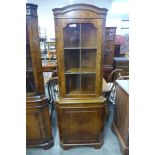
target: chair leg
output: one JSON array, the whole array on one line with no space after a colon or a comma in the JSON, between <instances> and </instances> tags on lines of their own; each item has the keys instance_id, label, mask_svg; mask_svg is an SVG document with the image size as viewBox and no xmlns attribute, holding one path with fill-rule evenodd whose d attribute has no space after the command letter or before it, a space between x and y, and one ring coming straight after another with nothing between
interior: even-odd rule
<instances>
[{"instance_id":1,"label":"chair leg","mask_svg":"<svg viewBox=\"0 0 155 155\"><path fill-rule=\"evenodd\" d=\"M108 107L108 103L107 101L106 108L106 120L108 121L110 113L110 111Z\"/></svg>"},{"instance_id":2,"label":"chair leg","mask_svg":"<svg viewBox=\"0 0 155 155\"><path fill-rule=\"evenodd\" d=\"M54 106L55 102L53 100L52 103L52 109L54 110L55 107Z\"/></svg>"}]
</instances>

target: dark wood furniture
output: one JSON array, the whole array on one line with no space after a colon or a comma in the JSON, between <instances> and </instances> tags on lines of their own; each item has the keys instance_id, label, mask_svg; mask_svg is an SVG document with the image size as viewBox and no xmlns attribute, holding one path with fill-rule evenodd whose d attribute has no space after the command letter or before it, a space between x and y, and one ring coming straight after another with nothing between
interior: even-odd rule
<instances>
[{"instance_id":1,"label":"dark wood furniture","mask_svg":"<svg viewBox=\"0 0 155 155\"><path fill-rule=\"evenodd\" d=\"M116 69L112 71L109 76L107 81L107 85L106 82L103 83L108 86L104 87L102 84L102 88L103 96L104 96L108 99L106 100L109 101L109 96L110 98L111 93L115 86L115 82L116 80L121 78L124 73L124 70L122 69ZM105 80L103 77L103 81L106 81Z\"/></svg>"},{"instance_id":2,"label":"dark wood furniture","mask_svg":"<svg viewBox=\"0 0 155 155\"><path fill-rule=\"evenodd\" d=\"M37 5L27 3L26 6L26 143L27 147L41 147L45 149L47 149L54 145L53 141L50 116L47 98L45 96L42 67L41 59L41 55L39 41L38 26L37 9Z\"/></svg>"},{"instance_id":3,"label":"dark wood furniture","mask_svg":"<svg viewBox=\"0 0 155 155\"><path fill-rule=\"evenodd\" d=\"M99 8L91 5L85 4L75 4L60 8L53 9L55 19L56 39L56 47L58 63L59 89L59 93L60 97L56 104L60 141L61 146L65 149L74 146L84 145L93 146L96 148L100 147L103 143L103 135L104 121L106 116L105 112L106 100L102 95L102 82L103 74L102 76L103 58L103 44L105 29L105 24L107 9Z\"/></svg>"},{"instance_id":4,"label":"dark wood furniture","mask_svg":"<svg viewBox=\"0 0 155 155\"><path fill-rule=\"evenodd\" d=\"M122 75L129 75L129 58L125 57L114 57L114 62L113 63L114 69L123 69L124 70L124 74Z\"/></svg>"},{"instance_id":5,"label":"dark wood furniture","mask_svg":"<svg viewBox=\"0 0 155 155\"><path fill-rule=\"evenodd\" d=\"M58 119L58 124L60 136L60 145L65 149L67 149L73 146L82 146L86 145L88 146L92 146L96 148L100 148L102 145L104 141L103 140L103 136L104 122L106 115L105 100L107 99L103 98L98 98L100 99L82 99L84 100L69 99L63 100L65 99L60 99L58 104L56 104Z\"/></svg>"},{"instance_id":6,"label":"dark wood furniture","mask_svg":"<svg viewBox=\"0 0 155 155\"><path fill-rule=\"evenodd\" d=\"M115 43L114 50L114 57L120 57L120 46L122 45L118 44Z\"/></svg>"},{"instance_id":7,"label":"dark wood furniture","mask_svg":"<svg viewBox=\"0 0 155 155\"><path fill-rule=\"evenodd\" d=\"M105 39L104 54L104 62L103 60L104 67L103 76L107 82L107 80L109 75L112 71L113 69L113 63L114 53L115 41L116 31L116 27L106 27Z\"/></svg>"},{"instance_id":8,"label":"dark wood furniture","mask_svg":"<svg viewBox=\"0 0 155 155\"><path fill-rule=\"evenodd\" d=\"M116 89L115 84L116 86L115 82L116 80L122 78L122 73L123 75L124 70L120 69L117 69L113 70L110 74L108 78L107 83L106 82L104 78L103 79L103 83L104 85L102 85L102 91L103 95L107 100L107 112L106 110L107 116L107 120L109 119L110 111L110 103L113 103L115 100L115 94L116 92L115 87ZM105 87L103 86L105 85Z\"/></svg>"},{"instance_id":9,"label":"dark wood furniture","mask_svg":"<svg viewBox=\"0 0 155 155\"><path fill-rule=\"evenodd\" d=\"M120 148L123 154L124 155L128 155L129 153L129 89L128 91L129 80L116 80L116 100L114 112L114 117L112 125L112 128L115 133L117 136L120 143Z\"/></svg>"},{"instance_id":10,"label":"dark wood furniture","mask_svg":"<svg viewBox=\"0 0 155 155\"><path fill-rule=\"evenodd\" d=\"M56 102L57 97L58 99L59 93L58 79L57 72L59 71L55 70L53 71L51 76L47 82L48 94L49 98L49 102L52 104L53 108L53 110L55 106L54 106Z\"/></svg>"},{"instance_id":11,"label":"dark wood furniture","mask_svg":"<svg viewBox=\"0 0 155 155\"><path fill-rule=\"evenodd\" d=\"M57 69L57 61L55 60L42 60L42 68L43 72L52 72L52 71Z\"/></svg>"}]
</instances>

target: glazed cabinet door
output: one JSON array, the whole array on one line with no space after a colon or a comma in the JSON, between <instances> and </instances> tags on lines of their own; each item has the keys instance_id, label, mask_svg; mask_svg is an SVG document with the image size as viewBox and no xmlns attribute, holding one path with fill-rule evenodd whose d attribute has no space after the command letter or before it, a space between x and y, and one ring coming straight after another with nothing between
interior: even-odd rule
<instances>
[{"instance_id":1,"label":"glazed cabinet door","mask_svg":"<svg viewBox=\"0 0 155 155\"><path fill-rule=\"evenodd\" d=\"M101 47L100 42L97 42L98 39L100 39L100 35L101 29L98 28L98 23L102 24L96 20L91 21L91 20L88 21L80 19L81 20L77 20L73 19L75 20L61 20L61 25L62 25L60 34L61 33L62 34L59 41L63 41L61 43L59 56L61 60L58 65L62 68L61 73L61 83L62 91L60 92L62 97L72 97L81 98L85 96L93 97L98 96L99 92L98 82L100 77L100 64L97 63L100 62L101 57L100 53Z\"/></svg>"}]
</instances>

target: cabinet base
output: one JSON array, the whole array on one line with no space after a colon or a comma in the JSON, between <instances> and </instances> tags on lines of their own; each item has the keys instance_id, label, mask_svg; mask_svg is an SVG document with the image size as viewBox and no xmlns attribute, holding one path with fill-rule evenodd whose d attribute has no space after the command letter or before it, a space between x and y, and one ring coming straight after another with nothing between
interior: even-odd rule
<instances>
[{"instance_id":1,"label":"cabinet base","mask_svg":"<svg viewBox=\"0 0 155 155\"><path fill-rule=\"evenodd\" d=\"M60 141L60 146L65 150L66 150L70 149L74 147L87 146L94 147L96 149L100 149L102 146L104 142L103 141L100 143L93 143L79 144L70 144L72 143L68 144L65 144L61 142Z\"/></svg>"},{"instance_id":2,"label":"cabinet base","mask_svg":"<svg viewBox=\"0 0 155 155\"><path fill-rule=\"evenodd\" d=\"M120 135L118 130L114 122L112 124L112 130L116 135L119 141L120 145L120 149L123 155L129 155L129 147L124 144L126 143L124 143L122 138L121 135Z\"/></svg>"},{"instance_id":3,"label":"cabinet base","mask_svg":"<svg viewBox=\"0 0 155 155\"><path fill-rule=\"evenodd\" d=\"M29 148L44 148L42 149L47 150L54 146L54 143L53 138L52 140L46 143L38 144L27 144L26 147Z\"/></svg>"}]
</instances>

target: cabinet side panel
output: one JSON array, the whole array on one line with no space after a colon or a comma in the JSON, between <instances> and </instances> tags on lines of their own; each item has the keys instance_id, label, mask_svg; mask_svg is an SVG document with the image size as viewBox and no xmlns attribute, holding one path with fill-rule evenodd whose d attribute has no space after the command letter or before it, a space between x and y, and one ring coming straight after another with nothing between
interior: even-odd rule
<instances>
[{"instance_id":1,"label":"cabinet side panel","mask_svg":"<svg viewBox=\"0 0 155 155\"><path fill-rule=\"evenodd\" d=\"M49 109L47 104L46 103L42 103L47 105L43 106L30 106L30 103L28 103L29 105L26 110L26 135L27 145L35 145L48 142L49 141L52 139L52 132L50 118L49 113ZM36 103L37 105L37 102Z\"/></svg>"},{"instance_id":2,"label":"cabinet side panel","mask_svg":"<svg viewBox=\"0 0 155 155\"><path fill-rule=\"evenodd\" d=\"M44 87L43 76L42 67L41 56L40 45L38 29L38 18L35 16L27 16L26 19L27 28L29 40L30 50L32 62L33 71L34 79L35 83L36 91L37 92L40 94L44 94Z\"/></svg>"},{"instance_id":3,"label":"cabinet side panel","mask_svg":"<svg viewBox=\"0 0 155 155\"><path fill-rule=\"evenodd\" d=\"M64 70L64 51L63 47L64 49L63 40L63 35L62 20L60 19L55 19L55 28L56 34L55 32L56 36L56 47L57 57L58 69L58 73L59 81L58 79L59 85L59 89L60 87L59 92L60 96L63 97L65 93L65 83L64 79L65 81Z\"/></svg>"},{"instance_id":4,"label":"cabinet side panel","mask_svg":"<svg viewBox=\"0 0 155 155\"><path fill-rule=\"evenodd\" d=\"M117 130L119 134L120 138L126 146L128 146L129 138L128 140L129 136L129 130L128 132L129 126L129 97L128 95L120 86L116 85L116 102L114 116L114 123Z\"/></svg>"}]
</instances>

